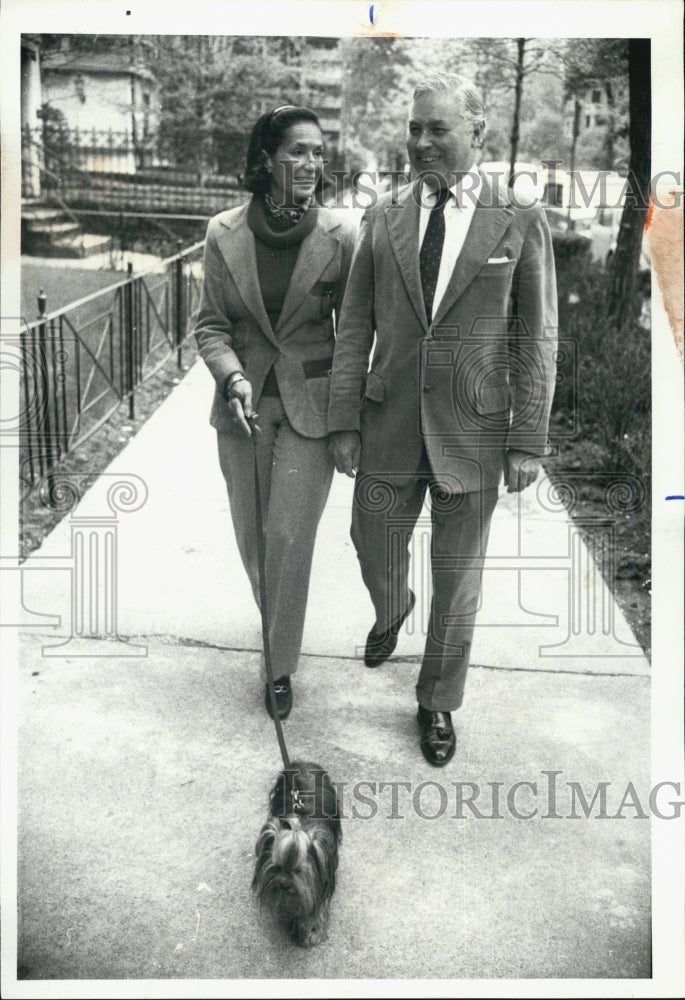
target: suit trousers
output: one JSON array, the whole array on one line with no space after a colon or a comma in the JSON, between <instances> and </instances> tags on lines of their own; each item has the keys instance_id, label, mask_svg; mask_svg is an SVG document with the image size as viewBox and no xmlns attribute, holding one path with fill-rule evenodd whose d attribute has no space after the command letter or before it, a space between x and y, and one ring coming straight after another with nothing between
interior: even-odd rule
<instances>
[{"instance_id":1,"label":"suit trousers","mask_svg":"<svg viewBox=\"0 0 685 1000\"><path fill-rule=\"evenodd\" d=\"M288 420L280 398L263 396L259 401L259 425L262 432L256 437L262 508L265 530L266 588L270 642L274 679L296 672L301 648L314 546L319 522L329 494L334 468L327 438L306 438L294 431ZM254 453L252 440L234 433L218 432L219 461L226 483L237 544L257 605L260 601L254 478ZM261 677L267 680L262 657Z\"/></svg>"},{"instance_id":2,"label":"suit trousers","mask_svg":"<svg viewBox=\"0 0 685 1000\"><path fill-rule=\"evenodd\" d=\"M430 496L432 602L422 664L416 688L417 702L428 710L448 712L459 708L463 700L476 616L480 601L483 568L491 520L498 498L498 488L466 493L447 493L435 484L425 450L421 463L414 478L401 484L393 483L392 479L363 474L358 476L355 488L351 535L359 558L362 576L375 608L377 629L382 632L407 609L409 597L410 542L428 491Z\"/></svg>"}]
</instances>

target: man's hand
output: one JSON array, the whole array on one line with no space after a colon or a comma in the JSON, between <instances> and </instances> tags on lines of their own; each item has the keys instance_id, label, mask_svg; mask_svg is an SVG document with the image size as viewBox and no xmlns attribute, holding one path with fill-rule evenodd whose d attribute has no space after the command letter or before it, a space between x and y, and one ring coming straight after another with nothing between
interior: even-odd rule
<instances>
[{"instance_id":1,"label":"man's hand","mask_svg":"<svg viewBox=\"0 0 685 1000\"><path fill-rule=\"evenodd\" d=\"M361 451L361 441L359 431L338 431L331 433L329 440L329 449L334 459L337 471L353 478L359 466Z\"/></svg>"},{"instance_id":2,"label":"man's hand","mask_svg":"<svg viewBox=\"0 0 685 1000\"><path fill-rule=\"evenodd\" d=\"M541 466L539 458L528 453L510 449L507 453L507 467L505 473L505 482L507 486L507 492L520 492L529 486L537 479Z\"/></svg>"},{"instance_id":3,"label":"man's hand","mask_svg":"<svg viewBox=\"0 0 685 1000\"><path fill-rule=\"evenodd\" d=\"M238 424L243 432L249 437L252 433L251 427L248 420L258 417L252 410L252 393L251 384L246 378L241 378L233 382L229 391L228 405L233 415L233 421Z\"/></svg>"}]
</instances>

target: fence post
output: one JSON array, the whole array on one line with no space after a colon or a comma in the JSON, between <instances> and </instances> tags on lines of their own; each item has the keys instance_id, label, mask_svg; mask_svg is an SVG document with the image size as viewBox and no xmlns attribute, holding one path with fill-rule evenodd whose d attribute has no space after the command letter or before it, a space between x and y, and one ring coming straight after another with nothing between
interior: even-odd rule
<instances>
[{"instance_id":1,"label":"fence post","mask_svg":"<svg viewBox=\"0 0 685 1000\"><path fill-rule=\"evenodd\" d=\"M26 428L27 432L25 438L31 487L35 486L36 478L35 461L33 451L32 440L34 432L38 430L40 425L38 412L32 416L32 409L29 402L31 398L31 377L34 387L38 385L36 356L29 339L29 327L22 324L20 331L21 370L23 382L24 404L21 410L26 416ZM21 462L20 477L21 484L21 470L24 467ZM29 362L32 366L29 372Z\"/></svg>"},{"instance_id":2,"label":"fence post","mask_svg":"<svg viewBox=\"0 0 685 1000\"><path fill-rule=\"evenodd\" d=\"M129 419L134 419L135 415L135 326L133 304L133 264L129 261L127 265L128 280L124 288L124 316L125 330L124 328L126 351L127 387L129 398Z\"/></svg>"},{"instance_id":3,"label":"fence post","mask_svg":"<svg viewBox=\"0 0 685 1000\"><path fill-rule=\"evenodd\" d=\"M182 345L185 335L184 297L183 292L183 266L184 260L182 254L182 242L179 238L177 241L177 258L175 264L175 285L176 331L177 361L177 367L180 371L182 367Z\"/></svg>"},{"instance_id":4,"label":"fence post","mask_svg":"<svg viewBox=\"0 0 685 1000\"><path fill-rule=\"evenodd\" d=\"M46 314L46 296L44 291L41 287L37 296L38 314L38 319L42 321L38 327L38 340L39 364L45 374L45 380L44 385L46 396L44 403L44 420L39 448L39 459L41 475L48 473L48 487L51 481L50 473L54 465L54 454L52 438L52 426L50 414L50 390L48 336L48 325L44 318Z\"/></svg>"}]
</instances>

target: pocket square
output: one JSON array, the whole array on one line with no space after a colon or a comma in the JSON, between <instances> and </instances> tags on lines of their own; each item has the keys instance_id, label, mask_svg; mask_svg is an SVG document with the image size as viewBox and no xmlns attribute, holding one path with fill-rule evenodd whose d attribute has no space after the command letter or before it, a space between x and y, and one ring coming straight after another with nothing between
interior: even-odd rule
<instances>
[{"instance_id":1,"label":"pocket square","mask_svg":"<svg viewBox=\"0 0 685 1000\"><path fill-rule=\"evenodd\" d=\"M505 256L506 257L494 257L488 259L487 263L492 264L496 264L501 263L508 262L512 259Z\"/></svg>"}]
</instances>

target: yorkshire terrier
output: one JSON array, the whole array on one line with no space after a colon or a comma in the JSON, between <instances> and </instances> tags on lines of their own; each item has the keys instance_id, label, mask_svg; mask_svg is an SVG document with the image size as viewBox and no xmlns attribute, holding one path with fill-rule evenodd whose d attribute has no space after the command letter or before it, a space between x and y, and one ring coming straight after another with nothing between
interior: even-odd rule
<instances>
[{"instance_id":1,"label":"yorkshire terrier","mask_svg":"<svg viewBox=\"0 0 685 1000\"><path fill-rule=\"evenodd\" d=\"M289 770L280 773L270 795L269 817L262 828L256 846L256 862L252 888L259 902L274 911L293 941L303 947L311 947L327 939L330 903L334 891L338 859L338 850L342 837L337 794L326 771L319 764L303 761L293 761Z\"/></svg>"}]
</instances>

